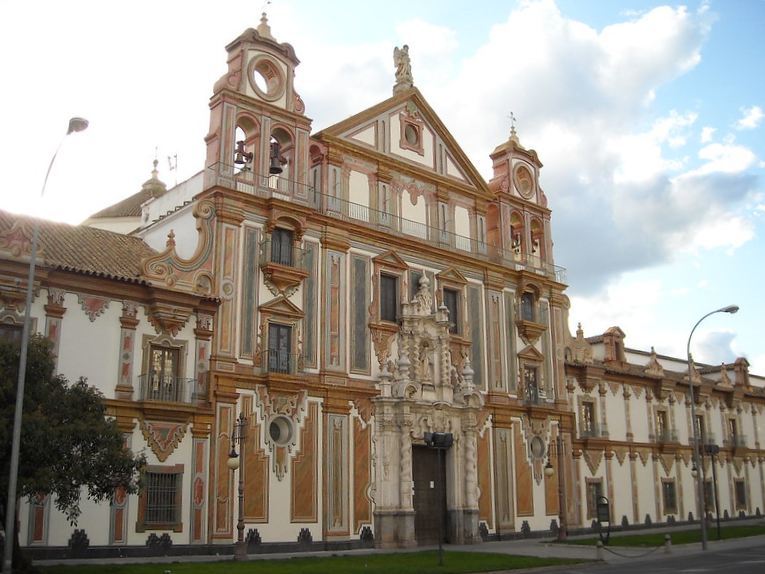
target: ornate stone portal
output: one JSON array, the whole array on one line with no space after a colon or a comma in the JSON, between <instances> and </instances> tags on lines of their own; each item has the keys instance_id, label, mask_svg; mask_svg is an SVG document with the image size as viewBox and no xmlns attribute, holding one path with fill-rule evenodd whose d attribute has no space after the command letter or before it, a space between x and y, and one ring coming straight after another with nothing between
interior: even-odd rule
<instances>
[{"instance_id":1,"label":"ornate stone portal","mask_svg":"<svg viewBox=\"0 0 765 574\"><path fill-rule=\"evenodd\" d=\"M449 345L449 327L448 312L445 305L433 312L433 299L428 277L422 276L415 299L403 305L402 324L394 342L390 360L384 364L379 379L380 395L375 398L375 440L373 497L376 542L379 547L403 547L416 545L415 514L413 500L412 445L424 445L424 432L451 432L455 443L445 456L448 523L445 531L450 542L461 544L479 542L478 520L477 425L483 399L474 387L472 379L473 372L466 358L461 374L453 365Z\"/></svg>"}]
</instances>

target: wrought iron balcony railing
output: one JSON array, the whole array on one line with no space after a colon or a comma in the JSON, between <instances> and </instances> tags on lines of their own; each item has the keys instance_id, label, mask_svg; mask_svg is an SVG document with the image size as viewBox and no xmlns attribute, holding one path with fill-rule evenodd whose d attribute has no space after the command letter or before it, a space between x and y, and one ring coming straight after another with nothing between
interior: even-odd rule
<instances>
[{"instance_id":1,"label":"wrought iron balcony railing","mask_svg":"<svg viewBox=\"0 0 765 574\"><path fill-rule=\"evenodd\" d=\"M714 434L706 432L699 439L699 444L701 448L705 445L716 444L716 439ZM689 444L692 445L694 444L694 438L691 436L689 439Z\"/></svg>"},{"instance_id":2,"label":"wrought iron balcony railing","mask_svg":"<svg viewBox=\"0 0 765 574\"><path fill-rule=\"evenodd\" d=\"M747 443L746 436L747 435L738 434L727 437L723 442L724 446L732 448L745 448Z\"/></svg>"},{"instance_id":3,"label":"wrought iron balcony railing","mask_svg":"<svg viewBox=\"0 0 765 574\"><path fill-rule=\"evenodd\" d=\"M305 269L305 250L293 245L286 250L281 248L279 244L274 245L271 239L261 241L260 248L260 263L274 263L294 268Z\"/></svg>"},{"instance_id":4,"label":"wrought iron balcony railing","mask_svg":"<svg viewBox=\"0 0 765 574\"><path fill-rule=\"evenodd\" d=\"M532 405L543 404L547 402L547 396L545 390L537 385L527 385L523 388L522 395L522 399L525 404Z\"/></svg>"},{"instance_id":5,"label":"wrought iron balcony railing","mask_svg":"<svg viewBox=\"0 0 765 574\"><path fill-rule=\"evenodd\" d=\"M655 434L651 434L648 439L653 442L662 443L678 442L678 435L676 430L666 429Z\"/></svg>"},{"instance_id":6,"label":"wrought iron balcony railing","mask_svg":"<svg viewBox=\"0 0 765 574\"><path fill-rule=\"evenodd\" d=\"M270 373L289 374L294 374L302 371L304 362L302 355L276 350L268 350L266 353L266 364L265 362L266 371Z\"/></svg>"},{"instance_id":7,"label":"wrought iron balcony railing","mask_svg":"<svg viewBox=\"0 0 765 574\"><path fill-rule=\"evenodd\" d=\"M251 171L237 171L234 166L218 163L206 168L204 187L220 186L265 198L276 198L303 203L327 216L391 233L404 235L443 248L464 251L478 258L518 269L524 269L552 278L561 283L566 282L566 268L543 261L537 254L529 254L509 249L504 250L480 240L457 234L445 229L410 220L385 210L379 210L319 192L311 186L280 176L261 175Z\"/></svg>"},{"instance_id":8,"label":"wrought iron balcony railing","mask_svg":"<svg viewBox=\"0 0 765 574\"><path fill-rule=\"evenodd\" d=\"M207 398L207 377L200 377L199 379L161 375L154 373L139 375L140 386L139 391L139 400L191 404Z\"/></svg>"},{"instance_id":9,"label":"wrought iron balcony railing","mask_svg":"<svg viewBox=\"0 0 765 574\"><path fill-rule=\"evenodd\" d=\"M595 438L608 437L608 430L606 425L593 423L589 425L581 425L579 431L579 438Z\"/></svg>"}]
</instances>

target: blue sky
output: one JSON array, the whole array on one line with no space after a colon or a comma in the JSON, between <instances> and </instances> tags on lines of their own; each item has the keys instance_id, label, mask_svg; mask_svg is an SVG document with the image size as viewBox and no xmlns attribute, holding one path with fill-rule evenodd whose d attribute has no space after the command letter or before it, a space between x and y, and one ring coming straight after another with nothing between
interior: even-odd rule
<instances>
[{"instance_id":1,"label":"blue sky","mask_svg":"<svg viewBox=\"0 0 765 574\"><path fill-rule=\"evenodd\" d=\"M568 268L572 331L580 320L588 336L618 324L626 333L628 346L682 356L691 326L706 312L733 302L741 306L739 314L711 316L694 336L694 353L699 361L718 362L746 355L755 373L765 374L765 345L758 328L765 315L762 287L765 276L765 189L763 185L765 84L761 70L765 59L765 1L745 0L675 3L628 1L455 2L450 1L323 2L274 0L267 8L275 37L293 44L301 61L295 82L316 131L388 97L393 83L392 47L409 43L415 82L481 172L489 177L489 152L507 138L509 111L515 114L522 143L537 150L544 165L541 181L552 208L556 263ZM136 191L148 176L157 147L161 178L170 185L202 168L211 87L225 69L225 45L246 28L257 24L261 6L242 2L137 1L122 4L81 0L28 2L0 0L0 42L5 80L0 105L5 134L0 149L5 164L2 208L74 222ZM37 198L47 162L72 114L89 117L91 128L64 143L43 203ZM169 172L166 157L178 154L178 171Z\"/></svg>"}]
</instances>

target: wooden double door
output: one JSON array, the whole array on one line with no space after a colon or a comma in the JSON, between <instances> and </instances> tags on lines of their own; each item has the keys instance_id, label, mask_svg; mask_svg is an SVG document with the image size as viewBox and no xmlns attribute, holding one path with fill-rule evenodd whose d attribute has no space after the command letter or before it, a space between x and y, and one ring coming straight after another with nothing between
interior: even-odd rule
<instances>
[{"instance_id":1,"label":"wooden double door","mask_svg":"<svg viewBox=\"0 0 765 574\"><path fill-rule=\"evenodd\" d=\"M446 536L447 528L446 491L446 457L447 451L440 451L441 461L439 466L439 450L422 446L413 446L412 467L414 487L413 505L415 512L415 535L419 545L437 544L439 536L443 536L442 541L447 542Z\"/></svg>"}]
</instances>

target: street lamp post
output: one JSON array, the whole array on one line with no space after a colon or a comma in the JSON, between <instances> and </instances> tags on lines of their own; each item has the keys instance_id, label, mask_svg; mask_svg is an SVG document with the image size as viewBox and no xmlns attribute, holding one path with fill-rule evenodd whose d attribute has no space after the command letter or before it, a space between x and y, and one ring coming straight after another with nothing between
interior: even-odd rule
<instances>
[{"instance_id":1,"label":"street lamp post","mask_svg":"<svg viewBox=\"0 0 765 574\"><path fill-rule=\"evenodd\" d=\"M31 324L31 309L33 298L37 248L39 235L39 219L34 219L26 293L26 296L20 353L13 429L12 434L12 446L9 476L5 528L4 555L2 573L11 574L16 507L16 501L22 417L28 348ZM80 117L74 117L69 120L68 129L55 150L48 167L40 194L41 198L44 196L49 176L58 152L66 138L69 134L85 130L88 126L88 121Z\"/></svg>"},{"instance_id":2,"label":"street lamp post","mask_svg":"<svg viewBox=\"0 0 765 574\"><path fill-rule=\"evenodd\" d=\"M234 423L231 438L231 449L227 463L230 470L233 471L239 470L238 491L238 509L237 532L237 540L234 547L234 560L245 560L247 555L247 550L244 538L244 530L245 526L243 513L244 491L244 487L243 472L241 468L241 460L243 453L242 444L246 437L246 430L247 418L241 413ZM239 453L235 450L238 445Z\"/></svg>"},{"instance_id":3,"label":"street lamp post","mask_svg":"<svg viewBox=\"0 0 765 574\"><path fill-rule=\"evenodd\" d=\"M566 506L565 485L564 483L565 477L563 465L563 449L564 449L562 437L559 431L556 437L554 452L557 460L558 486L559 512L559 526L557 534L557 541L563 541L567 540L567 527ZM547 477L552 477L554 470L551 461L551 454L553 453L548 452L548 461L543 471Z\"/></svg>"},{"instance_id":4,"label":"street lamp post","mask_svg":"<svg viewBox=\"0 0 765 574\"><path fill-rule=\"evenodd\" d=\"M693 464L696 469L702 469L700 458L700 448L696 417L696 413L693 386L693 360L690 349L691 341L693 335L696 329L703 320L712 315L718 313L736 313L740 308L735 305L731 305L709 312L700 318L696 323L690 333L687 344L687 353L688 375L689 391L691 407L691 424L693 443ZM701 477L703 473L697 472L697 505L699 512L702 543L702 549L707 550L707 537L706 520L704 504L704 483Z\"/></svg>"},{"instance_id":5,"label":"street lamp post","mask_svg":"<svg viewBox=\"0 0 765 574\"><path fill-rule=\"evenodd\" d=\"M712 466L713 485L715 501L717 536L718 540L721 539L719 503L719 496L717 483L716 460L716 456L719 454L720 448L717 444L704 445L704 453L709 455Z\"/></svg>"}]
</instances>

